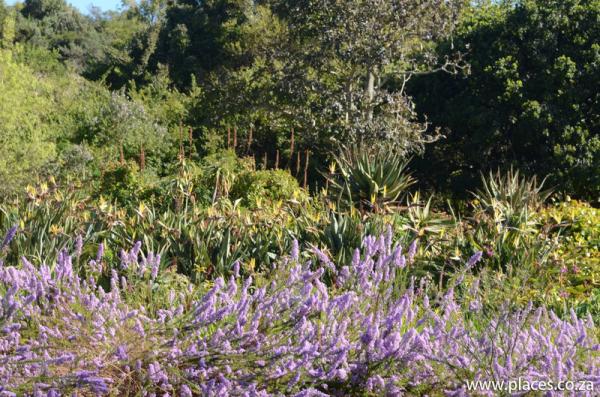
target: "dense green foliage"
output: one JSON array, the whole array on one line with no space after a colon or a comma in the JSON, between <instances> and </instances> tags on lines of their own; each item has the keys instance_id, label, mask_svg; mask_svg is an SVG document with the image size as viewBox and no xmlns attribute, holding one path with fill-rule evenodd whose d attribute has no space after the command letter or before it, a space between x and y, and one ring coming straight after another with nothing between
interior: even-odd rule
<instances>
[{"instance_id":1,"label":"dense green foliage","mask_svg":"<svg viewBox=\"0 0 600 397\"><path fill-rule=\"evenodd\" d=\"M460 194L476 185L481 164L492 169L514 165L527 174L550 175L549 183L566 192L597 200L600 196L600 94L598 88L600 77L600 2L593 0L539 1L526 0L488 4L475 8L465 15L456 36L441 51L449 52L458 49L469 52L470 74L466 76L435 75L419 79L412 88L420 110L429 116L432 126L449 129L448 137L429 147L420 167L437 188L452 189Z\"/></svg>"},{"instance_id":2,"label":"dense green foliage","mask_svg":"<svg viewBox=\"0 0 600 397\"><path fill-rule=\"evenodd\" d=\"M324 248L339 260L348 260L365 235L381 233L388 222L401 232L400 239L406 243L417 238L432 255L419 270L444 276L450 264L435 256L450 249L459 259L477 249L491 253L486 266L500 272L528 271L547 283L553 262L584 254L596 259L597 241L594 233L563 224L559 209L544 208L547 193L530 174L549 175L544 187L594 200L598 189L598 144L595 84L598 80L596 56L597 2L513 2L465 4L458 2L378 2L246 1L168 2L144 1L117 12L82 14L61 0L34 0L13 7L1 6L0 92L0 171L4 229L15 223L28 233L16 240L15 255L43 255L44 247L61 248L77 233L97 244L104 240L122 247L140 238L181 272L199 281L227 272L234 260L241 259L251 268L268 266L276 255L287 252L293 239ZM445 203L444 196L423 194L417 189L450 190L472 200ZM579 281L582 302L589 299L596 284ZM480 174L514 165L521 171L492 173L481 182ZM431 126L419 121L412 100L431 121ZM595 265L588 266L585 275L596 274ZM407 157L425 148L425 156ZM570 217L569 224L579 225L580 218Z\"/></svg>"},{"instance_id":3,"label":"dense green foliage","mask_svg":"<svg viewBox=\"0 0 600 397\"><path fill-rule=\"evenodd\" d=\"M244 160L239 159L220 170L228 169L227 180L210 176L214 171L212 162L196 168L183 162L177 175L149 183L143 180L122 184L129 178L138 178L134 169L115 170L112 178L117 181L104 191L119 202L82 195L80 189L64 190L53 184L28 187L27 199L0 205L0 231L16 225L19 231L11 244L7 259L12 262L23 256L33 261L53 261L61 249L72 249L76 235L90 248L82 253L81 261L93 260L99 243L106 245L106 258L118 258L120 254L109 248L133 245L139 240L151 251L162 256L162 266L178 272L197 282L208 282L218 275L229 275L236 260L240 262L244 272L261 274L270 270L275 258L290 250L295 239L304 248L318 247L340 263L351 261L354 249L366 236L383 233L390 224L395 231L393 238L405 246L416 240L419 256L410 272L418 277L431 278L442 285L473 252L483 251L485 257L477 269L490 283L491 293L524 305L530 300L549 305L561 313L571 306L583 313L590 311L600 316L596 303L600 283L598 209L576 201L544 205L546 195L535 182L515 174L491 175L482 180L481 189L469 204L472 208L459 217L451 207L433 209L431 198L424 199L418 192L409 196L406 207L381 206L375 213L369 209L339 208L328 191L310 198L287 171L253 171L244 166Z\"/></svg>"},{"instance_id":4,"label":"dense green foliage","mask_svg":"<svg viewBox=\"0 0 600 397\"><path fill-rule=\"evenodd\" d=\"M45 109L51 110L52 104L48 87L42 80L35 79L31 72L22 68L12 60L12 53L3 51L0 55L0 70L4 78L0 79L0 90L4 93L0 105L0 122L3 128L0 149L0 172L1 178L12 183L24 181L28 170L35 167L40 167L46 159L54 154L54 148L50 140L54 131L49 130L43 121L45 114L39 114ZM24 102L26 112L22 112L18 105L23 104L23 98L29 98ZM17 163L23 165L18 169L14 169ZM11 176L7 173L10 169L14 171ZM30 95L35 92L39 95Z\"/></svg>"},{"instance_id":5,"label":"dense green foliage","mask_svg":"<svg viewBox=\"0 0 600 397\"><path fill-rule=\"evenodd\" d=\"M62 182L66 183L73 180L85 181L103 171L109 163L118 161L122 152L121 160L134 159L138 162L142 151L148 158L148 164L158 173L163 172L167 165L162 162L162 157L166 155L176 158L175 139L175 127L166 115L154 111L152 99L145 105L139 100L133 100L123 93L113 92L97 84L90 82L68 70L57 61L55 54L48 50L18 46L12 50L0 50L0 89L4 93L0 106L0 118L2 126L0 174L5 181L2 185L2 195L22 192L27 180L35 177L53 175Z\"/></svg>"},{"instance_id":6,"label":"dense green foliage","mask_svg":"<svg viewBox=\"0 0 600 397\"><path fill-rule=\"evenodd\" d=\"M4 192L14 193L17 182L46 168L62 182L76 174L93 178L125 161L135 161L147 180L174 172L181 150L197 159L225 148L242 155L254 155L259 168L289 168L303 186L306 174L310 188L325 185L328 164L341 154L340 145L360 144L395 152L406 158L417 153L413 165L423 186L465 198L465 192L476 188L480 172L513 165L526 175L549 176L548 185L581 198L597 201L600 170L597 104L599 2L590 0L477 2L399 1L384 2L274 1L215 0L202 2L145 0L105 14L93 9L85 16L62 0L30 0L12 7L0 6L3 73L5 148L9 148L0 169L8 178ZM36 154L20 161L24 152ZM22 124L28 132L14 132ZM27 97L24 93L35 91L41 94Z\"/></svg>"},{"instance_id":7,"label":"dense green foliage","mask_svg":"<svg viewBox=\"0 0 600 397\"><path fill-rule=\"evenodd\" d=\"M232 187L231 196L234 199L242 199L243 203L248 206L252 206L259 203L264 200L276 201L297 199L305 195L300 189L299 185L296 179L286 171L280 170L261 170L259 171L251 171L241 174L236 180Z\"/></svg>"}]
</instances>

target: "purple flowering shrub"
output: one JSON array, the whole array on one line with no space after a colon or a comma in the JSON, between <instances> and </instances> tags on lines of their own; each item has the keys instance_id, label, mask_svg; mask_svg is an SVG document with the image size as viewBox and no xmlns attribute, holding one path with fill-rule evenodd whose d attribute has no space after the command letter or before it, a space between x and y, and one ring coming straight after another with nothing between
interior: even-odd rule
<instances>
[{"instance_id":1,"label":"purple flowering shrub","mask_svg":"<svg viewBox=\"0 0 600 397\"><path fill-rule=\"evenodd\" d=\"M319 396L376 395L469 395L464 386L466 380L517 379L554 380L590 380L600 387L600 362L597 332L591 318L559 318L543 307L493 310L478 302L477 291L462 287L462 278L482 256L476 253L443 292L435 293L427 281L408 280L407 269L414 264L415 244L406 252L392 243L391 232L379 237L367 237L347 266L337 266L317 248L306 254L318 258L317 264L303 258L296 242L289 257L282 258L267 276L241 277L237 263L230 279L217 278L209 292L198 293L191 287L171 294L151 310L129 297L142 289L153 290L162 276L159 271L160 257L142 255L139 243L131 251L122 253L118 270L112 270L110 288L100 286L97 279L102 269L102 251L81 276L74 270L72 257L63 251L54 265L35 266L24 259L19 266L0 265L0 395L59 396L76 391L82 395L268 396L273 395Z\"/></svg>"}]
</instances>

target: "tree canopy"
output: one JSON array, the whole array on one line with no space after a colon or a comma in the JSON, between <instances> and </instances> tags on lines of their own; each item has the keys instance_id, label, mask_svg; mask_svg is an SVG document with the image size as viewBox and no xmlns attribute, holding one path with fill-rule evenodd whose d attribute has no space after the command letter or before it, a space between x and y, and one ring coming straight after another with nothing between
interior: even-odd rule
<instances>
[{"instance_id":1,"label":"tree canopy","mask_svg":"<svg viewBox=\"0 0 600 397\"><path fill-rule=\"evenodd\" d=\"M422 166L424 175L433 176L432 183L444 185L458 191L474 187L482 164L491 169L513 165L530 174L550 175L551 185L579 195L599 198L600 190L600 92L597 85L600 80L600 2L587 0L556 0L540 1L526 0L481 6L466 14L453 41L455 48L469 52L470 74L466 76L438 75L421 78L410 89L417 99L419 111L429 116L432 125L449 129L448 138L428 147ZM452 51L448 42L443 51Z\"/></svg>"}]
</instances>

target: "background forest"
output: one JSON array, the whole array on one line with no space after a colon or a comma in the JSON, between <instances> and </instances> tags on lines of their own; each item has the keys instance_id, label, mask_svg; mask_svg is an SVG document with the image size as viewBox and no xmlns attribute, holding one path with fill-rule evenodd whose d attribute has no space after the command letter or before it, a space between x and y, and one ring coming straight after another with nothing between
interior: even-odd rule
<instances>
[{"instance_id":1,"label":"background forest","mask_svg":"<svg viewBox=\"0 0 600 397\"><path fill-rule=\"evenodd\" d=\"M30 0L10 6L0 1L0 232L6 235L0 242L0 395L100 395L263 396L496 395L466 391L466 381L527 379L584 381L600 389L600 259L600 0L192 0L148 0L124 2L119 11L82 13L63 0Z\"/></svg>"},{"instance_id":2,"label":"background forest","mask_svg":"<svg viewBox=\"0 0 600 397\"><path fill-rule=\"evenodd\" d=\"M411 165L424 187L460 198L478 186L480 171L514 166L526 175L549 176L548 184L575 197L598 201L599 190L598 52L597 3L592 1L504 2L365 2L258 1L150 2L124 4L122 11L83 15L63 1L39 1L0 7L2 47L2 155L3 195L18 192L17 186L45 174L55 175L60 184L72 179L96 181L105 169L129 161L139 163L143 151L146 162L142 175L147 183L173 173L181 140L190 141L192 154L203 157L235 145L237 156L254 156L259 165L266 154L268 169L274 168L279 150L279 168L303 168L305 150L310 150L309 185L312 189L324 184L321 176L343 143L385 148L414 159Z\"/></svg>"}]
</instances>

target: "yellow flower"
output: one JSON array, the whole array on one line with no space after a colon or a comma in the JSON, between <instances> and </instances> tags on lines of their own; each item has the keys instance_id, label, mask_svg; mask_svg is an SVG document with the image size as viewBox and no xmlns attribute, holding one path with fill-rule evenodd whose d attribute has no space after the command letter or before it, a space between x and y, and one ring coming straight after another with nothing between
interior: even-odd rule
<instances>
[{"instance_id":1,"label":"yellow flower","mask_svg":"<svg viewBox=\"0 0 600 397\"><path fill-rule=\"evenodd\" d=\"M26 188L26 191L29 196L34 197L38 194L37 193L36 189L32 185L28 185Z\"/></svg>"},{"instance_id":2,"label":"yellow flower","mask_svg":"<svg viewBox=\"0 0 600 397\"><path fill-rule=\"evenodd\" d=\"M98 206L100 210L104 212L107 210L108 206L108 204L104 198L104 197L101 196L99 199Z\"/></svg>"},{"instance_id":3,"label":"yellow flower","mask_svg":"<svg viewBox=\"0 0 600 397\"><path fill-rule=\"evenodd\" d=\"M210 280L207 280L203 282L203 284L204 288L208 290L214 287L214 282Z\"/></svg>"},{"instance_id":4,"label":"yellow flower","mask_svg":"<svg viewBox=\"0 0 600 397\"><path fill-rule=\"evenodd\" d=\"M243 268L249 273L255 272L254 271L256 263L255 258L251 258L251 259L243 264Z\"/></svg>"},{"instance_id":5,"label":"yellow flower","mask_svg":"<svg viewBox=\"0 0 600 397\"><path fill-rule=\"evenodd\" d=\"M329 168L329 172L332 174L334 174L336 170L336 164L337 163L333 162L331 164L330 162Z\"/></svg>"}]
</instances>

